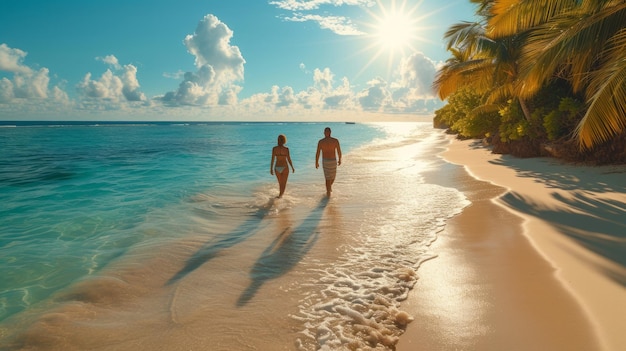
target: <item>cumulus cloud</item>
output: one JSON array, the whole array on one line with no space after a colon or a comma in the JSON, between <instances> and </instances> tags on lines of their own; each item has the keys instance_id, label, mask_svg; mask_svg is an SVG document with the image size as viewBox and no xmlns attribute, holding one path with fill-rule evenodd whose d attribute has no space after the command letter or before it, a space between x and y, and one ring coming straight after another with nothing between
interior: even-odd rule
<instances>
[{"instance_id":1,"label":"cumulus cloud","mask_svg":"<svg viewBox=\"0 0 626 351\"><path fill-rule=\"evenodd\" d=\"M289 87L282 87L274 86L268 94L257 94L241 103L251 110L274 111L280 111L287 107L292 111L308 111L320 113L323 111L387 113L398 114L431 113L434 104L437 100L431 88L437 67L434 62L421 53L415 53L403 59L394 76L390 81L377 77L367 82L367 86L360 90L356 90L347 77L337 78L330 68L314 69L312 73L312 84L307 88L298 92ZM301 70L304 66L300 65Z\"/></svg>"},{"instance_id":2,"label":"cumulus cloud","mask_svg":"<svg viewBox=\"0 0 626 351\"><path fill-rule=\"evenodd\" d=\"M333 83L334 75L328 67L323 70L315 69L313 74L314 86L318 89L323 92L329 92L332 88Z\"/></svg>"},{"instance_id":3,"label":"cumulus cloud","mask_svg":"<svg viewBox=\"0 0 626 351\"><path fill-rule=\"evenodd\" d=\"M15 73L30 74L32 70L27 66L22 63L23 59L26 57L27 53L19 49L14 49L9 47L5 44L0 44L0 70Z\"/></svg>"},{"instance_id":4,"label":"cumulus cloud","mask_svg":"<svg viewBox=\"0 0 626 351\"><path fill-rule=\"evenodd\" d=\"M240 104L251 110L268 111L284 111L288 106L291 111L298 111L307 110L312 112L316 112L333 109L339 110L343 109L354 110L359 109L354 100L354 95L348 79L344 77L340 81L339 85L335 86L335 76L329 68L314 69L312 85L308 88L297 93L293 88L288 86L284 87L273 86L270 93L259 93L245 100Z\"/></svg>"},{"instance_id":5,"label":"cumulus cloud","mask_svg":"<svg viewBox=\"0 0 626 351\"><path fill-rule=\"evenodd\" d=\"M121 69L121 65L119 63L118 59L113 55L108 55L104 57L97 57L96 59L105 63L109 65L115 69Z\"/></svg>"},{"instance_id":6,"label":"cumulus cloud","mask_svg":"<svg viewBox=\"0 0 626 351\"><path fill-rule=\"evenodd\" d=\"M395 108L399 110L413 111L418 107L424 106L424 101L433 101L437 99L432 87L433 82L437 71L436 63L420 52L416 52L401 61L398 71L398 78L391 86Z\"/></svg>"},{"instance_id":7,"label":"cumulus cloud","mask_svg":"<svg viewBox=\"0 0 626 351\"><path fill-rule=\"evenodd\" d=\"M12 82L8 79L3 77L0 81L0 103L6 103L10 102L13 98L14 97L13 86Z\"/></svg>"},{"instance_id":8,"label":"cumulus cloud","mask_svg":"<svg viewBox=\"0 0 626 351\"><path fill-rule=\"evenodd\" d=\"M435 94L432 87L433 82L437 71L435 62L420 52L417 52L402 60L399 70L400 78L398 82L400 86L410 89L413 96L418 97L434 97Z\"/></svg>"},{"instance_id":9,"label":"cumulus cloud","mask_svg":"<svg viewBox=\"0 0 626 351\"><path fill-rule=\"evenodd\" d=\"M381 78L376 78L366 83L368 84L368 88L358 94L358 100L363 109L369 111L381 111L385 109L385 107L391 105L393 101L392 102L391 94L388 89L388 83Z\"/></svg>"},{"instance_id":10,"label":"cumulus cloud","mask_svg":"<svg viewBox=\"0 0 626 351\"><path fill-rule=\"evenodd\" d=\"M196 72L186 72L183 80L176 91L169 92L160 99L167 103L177 105L229 105L237 102L237 95L242 88L234 83L244 79L244 67L245 61L238 47L229 44L234 32L225 24L219 20L216 16L209 14L199 22L194 34L186 36L184 43L189 53L195 56Z\"/></svg>"},{"instance_id":11,"label":"cumulus cloud","mask_svg":"<svg viewBox=\"0 0 626 351\"><path fill-rule=\"evenodd\" d=\"M137 79L137 69L133 64L120 65L116 57L112 55L101 58L95 58L111 66L111 68L106 70L98 79L92 79L92 75L90 72L85 75L83 79L76 87L80 97L84 99L98 99L116 102L128 102L145 101L146 97L140 90L140 85ZM111 70L114 69L115 73Z\"/></svg>"},{"instance_id":12,"label":"cumulus cloud","mask_svg":"<svg viewBox=\"0 0 626 351\"><path fill-rule=\"evenodd\" d=\"M49 72L47 68L42 68L38 71L33 71L29 74L17 74L14 76L13 87L14 94L16 98L47 98L49 79Z\"/></svg>"},{"instance_id":13,"label":"cumulus cloud","mask_svg":"<svg viewBox=\"0 0 626 351\"><path fill-rule=\"evenodd\" d=\"M23 61L27 54L26 52L19 49L11 48L4 44L0 44L0 71L5 71L13 74L13 78L11 79L5 77L0 80L0 103L9 103L16 99L51 99L67 100L67 95L58 87L53 87L51 92L49 88L50 78L48 69L44 67L36 70L24 64Z\"/></svg>"}]
</instances>

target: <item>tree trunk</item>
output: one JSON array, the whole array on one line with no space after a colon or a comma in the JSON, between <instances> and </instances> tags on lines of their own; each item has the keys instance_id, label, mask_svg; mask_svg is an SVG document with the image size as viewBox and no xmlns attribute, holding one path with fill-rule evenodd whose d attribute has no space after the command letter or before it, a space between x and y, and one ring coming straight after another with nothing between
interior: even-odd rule
<instances>
[{"instance_id":1,"label":"tree trunk","mask_svg":"<svg viewBox=\"0 0 626 351\"><path fill-rule=\"evenodd\" d=\"M524 99L520 98L518 98L519 102L523 112L526 121L530 122L531 116L530 110L529 109Z\"/></svg>"}]
</instances>

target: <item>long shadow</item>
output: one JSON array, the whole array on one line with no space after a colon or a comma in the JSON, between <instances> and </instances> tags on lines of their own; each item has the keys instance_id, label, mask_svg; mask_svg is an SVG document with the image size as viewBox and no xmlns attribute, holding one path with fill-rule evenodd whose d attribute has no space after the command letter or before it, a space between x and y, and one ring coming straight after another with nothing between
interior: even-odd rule
<instances>
[{"instance_id":1,"label":"long shadow","mask_svg":"<svg viewBox=\"0 0 626 351\"><path fill-rule=\"evenodd\" d=\"M558 163L558 160L544 159L555 164L548 163L538 169L535 163L538 159L521 159L508 155L504 155L497 160L489 161L493 164L504 166L515 170L518 177L531 178L548 186L546 187L570 191L583 190L601 193L613 192L626 193L626 182L623 180L626 175L626 168L622 167L616 167L614 168L607 166L600 168L607 170L599 177L597 172L587 172L584 168L592 168L589 166L583 167L572 165ZM619 177L618 179L614 179L607 182L602 176L611 177ZM526 166L529 162L532 165Z\"/></svg>"},{"instance_id":2,"label":"long shadow","mask_svg":"<svg viewBox=\"0 0 626 351\"><path fill-rule=\"evenodd\" d=\"M269 214L275 199L271 199L266 205L260 208L250 216L251 217L233 231L225 235L221 235L217 238L206 243L195 253L187 261L184 267L171 278L167 281L166 286L174 283L212 259L216 257L220 251L231 247L245 240L254 234L264 218Z\"/></svg>"},{"instance_id":3,"label":"long shadow","mask_svg":"<svg viewBox=\"0 0 626 351\"><path fill-rule=\"evenodd\" d=\"M240 296L236 304L240 307L248 303L266 281L277 278L292 269L306 254L314 245L317 240L319 233L317 229L325 208L328 203L328 198L323 198L318 204L296 229L285 228L275 240L268 246L257 260L249 273L252 280L251 284L246 288Z\"/></svg>"},{"instance_id":4,"label":"long shadow","mask_svg":"<svg viewBox=\"0 0 626 351\"><path fill-rule=\"evenodd\" d=\"M564 211L546 207L531 201L515 193L508 193L501 199L508 205L521 212L538 217L549 222L559 231L586 249L599 255L614 263L616 267L610 267L595 265L596 269L622 286L626 286L626 221L626 203L614 200L596 199L578 192L572 199L562 197L557 193L553 193L553 197L574 211Z\"/></svg>"}]
</instances>

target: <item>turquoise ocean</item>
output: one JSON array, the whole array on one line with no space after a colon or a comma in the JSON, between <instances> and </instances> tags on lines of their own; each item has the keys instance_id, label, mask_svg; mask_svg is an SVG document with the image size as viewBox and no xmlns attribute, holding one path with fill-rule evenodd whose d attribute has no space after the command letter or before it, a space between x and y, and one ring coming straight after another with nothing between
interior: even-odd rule
<instances>
[{"instance_id":1,"label":"turquoise ocean","mask_svg":"<svg viewBox=\"0 0 626 351\"><path fill-rule=\"evenodd\" d=\"M213 123L127 122L0 122L0 350L292 350L391 349L411 317L402 312L402 304L418 278L420 264L437 256L428 247L445 228L445 221L468 205L465 196L455 189L426 182L428 172L437 172L450 166L437 156L447 144L446 136L428 123ZM333 196L326 198L323 175L314 165L316 145L328 125L343 146L344 162L339 168ZM279 187L269 171L271 151L280 133L285 134L296 171L290 175L285 198L275 199Z\"/></svg>"}]
</instances>

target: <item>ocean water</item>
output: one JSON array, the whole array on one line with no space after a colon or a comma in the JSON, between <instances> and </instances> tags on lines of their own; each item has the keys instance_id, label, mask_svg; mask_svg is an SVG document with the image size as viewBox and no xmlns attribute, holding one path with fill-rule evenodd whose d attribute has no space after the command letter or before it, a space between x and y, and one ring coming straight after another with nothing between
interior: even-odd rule
<instances>
[{"instance_id":1,"label":"ocean water","mask_svg":"<svg viewBox=\"0 0 626 351\"><path fill-rule=\"evenodd\" d=\"M465 196L455 189L425 183L424 173L437 171L444 161L436 156L447 143L445 136L426 122L377 124L305 123L3 123L0 134L0 350L36 349L49 350L290 350L392 349L411 317L401 307L419 277L419 265L437 255L428 248L445 226L445 221L468 205ZM322 172L314 167L315 147L327 125L340 140L344 156L331 198L326 197ZM285 197L277 200L278 186L269 169L271 150L279 133L286 134L296 172L290 175Z\"/></svg>"}]
</instances>

